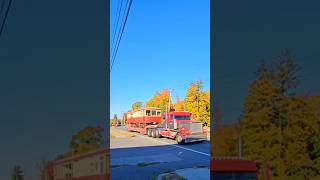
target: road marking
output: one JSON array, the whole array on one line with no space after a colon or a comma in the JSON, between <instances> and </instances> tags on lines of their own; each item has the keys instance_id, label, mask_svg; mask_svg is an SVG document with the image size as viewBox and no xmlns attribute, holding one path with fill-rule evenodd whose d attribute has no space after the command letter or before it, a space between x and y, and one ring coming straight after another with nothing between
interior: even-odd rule
<instances>
[{"instance_id":1,"label":"road marking","mask_svg":"<svg viewBox=\"0 0 320 180\"><path fill-rule=\"evenodd\" d=\"M175 147L183 149L189 151L200 154L205 155L210 157L210 154L205 153L191 149L183 147L173 144L172 144L165 142L152 138L147 137L137 133L131 133L137 136L143 137L143 138L156 141L161 143L164 144L170 145Z\"/></svg>"}]
</instances>

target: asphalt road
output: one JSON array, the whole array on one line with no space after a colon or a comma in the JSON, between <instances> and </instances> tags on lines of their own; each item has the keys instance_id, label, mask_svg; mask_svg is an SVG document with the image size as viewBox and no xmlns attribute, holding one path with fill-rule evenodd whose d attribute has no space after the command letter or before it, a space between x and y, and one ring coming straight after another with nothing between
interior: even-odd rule
<instances>
[{"instance_id":1,"label":"asphalt road","mask_svg":"<svg viewBox=\"0 0 320 180\"><path fill-rule=\"evenodd\" d=\"M142 135L138 133L133 133L135 137L124 137L112 138L110 142L111 153L110 174L112 180L129 179L146 180L153 179L162 173L174 171L179 169L197 167L210 167L210 145L209 140L198 144L197 142L183 145L177 145L175 141L167 138L153 138ZM125 127L117 127L121 130L125 130Z\"/></svg>"}]
</instances>

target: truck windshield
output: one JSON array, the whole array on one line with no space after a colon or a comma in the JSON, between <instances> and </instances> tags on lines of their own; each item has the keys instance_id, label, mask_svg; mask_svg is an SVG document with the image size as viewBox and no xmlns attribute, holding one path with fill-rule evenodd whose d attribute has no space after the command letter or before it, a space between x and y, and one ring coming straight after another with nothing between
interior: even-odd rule
<instances>
[{"instance_id":1,"label":"truck windshield","mask_svg":"<svg viewBox=\"0 0 320 180\"><path fill-rule=\"evenodd\" d=\"M175 116L175 119L178 120L190 120L190 116Z\"/></svg>"}]
</instances>

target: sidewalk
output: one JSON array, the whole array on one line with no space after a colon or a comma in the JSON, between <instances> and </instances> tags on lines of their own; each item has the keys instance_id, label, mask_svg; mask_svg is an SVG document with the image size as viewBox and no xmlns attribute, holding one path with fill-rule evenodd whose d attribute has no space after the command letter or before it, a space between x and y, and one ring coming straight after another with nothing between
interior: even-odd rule
<instances>
[{"instance_id":1,"label":"sidewalk","mask_svg":"<svg viewBox=\"0 0 320 180\"><path fill-rule=\"evenodd\" d=\"M160 174L157 178L157 180L209 180L210 178L210 172L209 168L185 168L187 169L183 169L177 170L173 172L162 174Z\"/></svg>"}]
</instances>

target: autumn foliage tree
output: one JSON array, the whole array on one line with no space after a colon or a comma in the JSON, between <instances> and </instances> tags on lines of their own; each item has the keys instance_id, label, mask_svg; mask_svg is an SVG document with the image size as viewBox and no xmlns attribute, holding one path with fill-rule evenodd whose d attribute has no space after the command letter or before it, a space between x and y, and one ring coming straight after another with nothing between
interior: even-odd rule
<instances>
[{"instance_id":1,"label":"autumn foliage tree","mask_svg":"<svg viewBox=\"0 0 320 180\"><path fill-rule=\"evenodd\" d=\"M237 146L236 142L238 138L238 128L237 124L232 124L230 125L221 125L211 132L211 152L213 156L218 157L228 157L237 156Z\"/></svg>"},{"instance_id":2,"label":"autumn foliage tree","mask_svg":"<svg viewBox=\"0 0 320 180\"><path fill-rule=\"evenodd\" d=\"M315 144L316 138L314 136L319 133L319 122L317 122L317 115L307 99L295 94L295 89L298 84L298 66L293 62L293 57L288 51L284 51L272 64L268 66L263 63L259 66L256 79L251 84L249 88L249 92L244 104L241 131L244 143L244 155L249 159L256 161L258 165L261 179L263 174L262 170L267 161L270 167L272 179L310 179L320 172L315 159L319 159L319 148ZM312 158L311 152L316 152Z\"/></svg>"},{"instance_id":3,"label":"autumn foliage tree","mask_svg":"<svg viewBox=\"0 0 320 180\"><path fill-rule=\"evenodd\" d=\"M142 102L136 102L132 104L132 110L134 110L138 109L142 107Z\"/></svg>"},{"instance_id":4,"label":"autumn foliage tree","mask_svg":"<svg viewBox=\"0 0 320 180\"><path fill-rule=\"evenodd\" d=\"M166 107L168 104L170 96L170 93L168 89L163 89L162 91L158 92L149 100L145 103L145 106L148 107L156 107L160 108L164 113L166 111Z\"/></svg>"},{"instance_id":5,"label":"autumn foliage tree","mask_svg":"<svg viewBox=\"0 0 320 180\"><path fill-rule=\"evenodd\" d=\"M186 96L185 102L186 106L186 110L192 113L193 114L193 118L200 121L206 126L210 126L210 92L208 91L203 91L203 82L201 81L197 81L191 83L187 91Z\"/></svg>"},{"instance_id":6,"label":"autumn foliage tree","mask_svg":"<svg viewBox=\"0 0 320 180\"><path fill-rule=\"evenodd\" d=\"M222 122L222 116L219 108L217 103L213 103L213 123L211 127L210 140L211 138L210 144L211 142L211 155L217 157L224 156L228 157L237 155L237 150L236 141L239 137L238 124L223 125Z\"/></svg>"},{"instance_id":7,"label":"autumn foliage tree","mask_svg":"<svg viewBox=\"0 0 320 180\"><path fill-rule=\"evenodd\" d=\"M185 109L185 101L180 99L178 95L176 98L176 103L174 105L176 111L184 111Z\"/></svg>"},{"instance_id":8,"label":"autumn foliage tree","mask_svg":"<svg viewBox=\"0 0 320 180\"><path fill-rule=\"evenodd\" d=\"M99 148L104 144L105 140L103 134L103 128L99 126L97 127L86 127L78 132L74 135L73 135L71 140L69 144L69 146L73 155L76 155L92 151L93 150L95 150Z\"/></svg>"}]
</instances>

